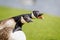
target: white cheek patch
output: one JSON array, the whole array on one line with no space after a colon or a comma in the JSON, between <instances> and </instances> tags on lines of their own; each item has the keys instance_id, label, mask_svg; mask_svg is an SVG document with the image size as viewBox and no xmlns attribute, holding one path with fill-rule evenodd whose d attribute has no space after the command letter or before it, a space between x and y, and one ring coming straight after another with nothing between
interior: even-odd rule
<instances>
[{"instance_id":1,"label":"white cheek patch","mask_svg":"<svg viewBox=\"0 0 60 40\"><path fill-rule=\"evenodd\" d=\"M32 18L36 18L33 13L31 14Z\"/></svg>"},{"instance_id":2,"label":"white cheek patch","mask_svg":"<svg viewBox=\"0 0 60 40\"><path fill-rule=\"evenodd\" d=\"M21 17L21 22L23 23L27 23L22 16Z\"/></svg>"},{"instance_id":3,"label":"white cheek patch","mask_svg":"<svg viewBox=\"0 0 60 40\"><path fill-rule=\"evenodd\" d=\"M11 19L9 20L5 23L6 28L7 27L14 27L16 23L15 22L13 19Z\"/></svg>"}]
</instances>

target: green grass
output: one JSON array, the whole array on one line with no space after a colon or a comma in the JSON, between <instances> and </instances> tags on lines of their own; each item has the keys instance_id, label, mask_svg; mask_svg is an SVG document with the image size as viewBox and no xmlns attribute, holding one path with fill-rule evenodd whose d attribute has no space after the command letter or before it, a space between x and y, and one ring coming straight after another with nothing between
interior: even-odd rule
<instances>
[{"instance_id":1,"label":"green grass","mask_svg":"<svg viewBox=\"0 0 60 40\"><path fill-rule=\"evenodd\" d=\"M10 17L15 16L26 13L31 12L29 10L19 9L17 10L16 8L4 7L0 6L0 20L2 20Z\"/></svg>"},{"instance_id":2,"label":"green grass","mask_svg":"<svg viewBox=\"0 0 60 40\"><path fill-rule=\"evenodd\" d=\"M51 15L44 14L44 20L38 19L33 19L34 22L32 23L27 23L23 25L23 30L25 33L27 37L27 40L60 40L60 17L51 16ZM8 18L14 16L21 14L27 13L31 11L20 9L22 10L18 10L14 8L8 8L0 7L0 20Z\"/></svg>"}]
</instances>

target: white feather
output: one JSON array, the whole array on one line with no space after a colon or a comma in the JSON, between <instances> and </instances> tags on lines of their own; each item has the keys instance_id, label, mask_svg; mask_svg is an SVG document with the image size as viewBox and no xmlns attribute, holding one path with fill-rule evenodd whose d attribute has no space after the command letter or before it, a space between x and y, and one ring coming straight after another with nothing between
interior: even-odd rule
<instances>
[{"instance_id":1,"label":"white feather","mask_svg":"<svg viewBox=\"0 0 60 40\"><path fill-rule=\"evenodd\" d=\"M17 31L15 32L10 34L10 37L12 37L8 39L12 40L26 40L26 37L24 32L22 31Z\"/></svg>"}]
</instances>

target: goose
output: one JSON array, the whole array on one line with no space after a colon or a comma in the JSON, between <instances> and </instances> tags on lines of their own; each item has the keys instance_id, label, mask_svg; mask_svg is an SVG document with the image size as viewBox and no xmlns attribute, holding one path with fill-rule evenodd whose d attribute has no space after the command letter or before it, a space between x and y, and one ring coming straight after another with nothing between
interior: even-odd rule
<instances>
[{"instance_id":1,"label":"goose","mask_svg":"<svg viewBox=\"0 0 60 40\"><path fill-rule=\"evenodd\" d=\"M43 15L42 17L43 13L41 13L38 11L34 10L34 11L31 12L33 13L20 15L13 17L12 17L8 19L4 20L0 22L0 40L26 40L26 38L25 34L22 30L22 27L24 23L27 23L32 22L31 19L40 18L38 19L43 19ZM8 31L7 32L7 30L8 30ZM4 36L3 37L3 35L4 35ZM8 36L5 36L6 35Z\"/></svg>"},{"instance_id":2,"label":"goose","mask_svg":"<svg viewBox=\"0 0 60 40\"><path fill-rule=\"evenodd\" d=\"M27 15L32 19L37 19L35 18L44 19L43 14L44 13L41 13L37 10L33 10L32 13L25 14L23 15Z\"/></svg>"}]
</instances>

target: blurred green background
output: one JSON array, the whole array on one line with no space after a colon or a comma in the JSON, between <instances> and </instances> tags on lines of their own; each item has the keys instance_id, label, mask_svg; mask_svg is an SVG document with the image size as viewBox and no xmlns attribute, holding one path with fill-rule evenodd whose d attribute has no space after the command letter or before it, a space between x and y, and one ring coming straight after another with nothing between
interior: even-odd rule
<instances>
[{"instance_id":1,"label":"blurred green background","mask_svg":"<svg viewBox=\"0 0 60 40\"><path fill-rule=\"evenodd\" d=\"M60 17L57 17L52 15L44 14L43 17L44 15L44 20L38 19L33 19L34 22L30 23L27 23L23 25L23 31L25 32L27 39L28 40L60 40ZM20 9L5 7L0 7L0 20L6 19L12 17L12 16L16 16L22 14L26 13L24 14L29 13L32 11L28 10Z\"/></svg>"}]
</instances>

